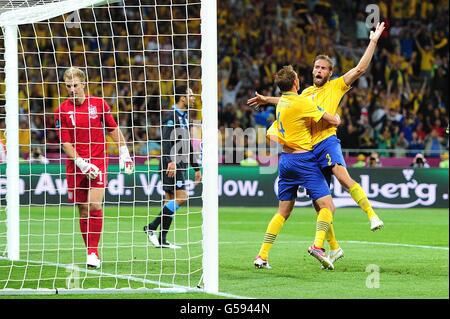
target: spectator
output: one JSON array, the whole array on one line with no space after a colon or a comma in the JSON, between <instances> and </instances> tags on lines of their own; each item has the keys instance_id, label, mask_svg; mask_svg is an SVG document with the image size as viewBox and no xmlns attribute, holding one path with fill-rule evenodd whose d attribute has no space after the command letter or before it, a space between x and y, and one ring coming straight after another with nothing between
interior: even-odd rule
<instances>
[{"instance_id":1,"label":"spectator","mask_svg":"<svg viewBox=\"0 0 450 319\"><path fill-rule=\"evenodd\" d=\"M429 43L425 44L422 48L422 46L417 37L421 32L424 29L422 28L421 27L415 35L415 43L420 53L421 58L420 59L420 72L421 70L420 76L424 78L429 82L432 76L432 74L433 64L435 59L434 54L434 50L430 44Z\"/></svg>"},{"instance_id":2,"label":"spectator","mask_svg":"<svg viewBox=\"0 0 450 319\"><path fill-rule=\"evenodd\" d=\"M34 147L32 150L32 152L30 158L30 163L45 164L49 164L50 161L42 154L42 151L40 147Z\"/></svg>"},{"instance_id":3,"label":"spectator","mask_svg":"<svg viewBox=\"0 0 450 319\"><path fill-rule=\"evenodd\" d=\"M391 156L391 153L386 151L388 150L392 150L393 149L395 144L390 130L389 131L389 127L385 127L382 134L378 136L377 140L378 148L381 150L387 150L385 151L380 151L380 155L383 156Z\"/></svg>"},{"instance_id":4,"label":"spectator","mask_svg":"<svg viewBox=\"0 0 450 319\"><path fill-rule=\"evenodd\" d=\"M418 153L414 158L411 164L410 163L410 167L417 168L429 168L430 166L427 162L426 158L424 157L422 153Z\"/></svg>"},{"instance_id":5,"label":"spectator","mask_svg":"<svg viewBox=\"0 0 450 319\"><path fill-rule=\"evenodd\" d=\"M357 157L357 162L356 162L351 166L354 168L362 168L366 166L366 161L365 163L366 158L364 154L359 154Z\"/></svg>"},{"instance_id":6,"label":"spectator","mask_svg":"<svg viewBox=\"0 0 450 319\"><path fill-rule=\"evenodd\" d=\"M30 152L31 137L30 130L28 124L28 122L22 120L19 124L19 150L21 155L22 153L22 157L28 157Z\"/></svg>"},{"instance_id":7,"label":"spectator","mask_svg":"<svg viewBox=\"0 0 450 319\"><path fill-rule=\"evenodd\" d=\"M342 147L344 148L353 149L351 150L359 149L360 145L359 144L359 134L357 126L356 128L351 122L347 124L346 129L343 134L341 139ZM350 153L352 155L354 151Z\"/></svg>"},{"instance_id":8,"label":"spectator","mask_svg":"<svg viewBox=\"0 0 450 319\"><path fill-rule=\"evenodd\" d=\"M413 132L412 136L412 140L410 142L408 147L409 151L408 156L415 156L416 154L421 152L425 149L423 141L419 136L417 132Z\"/></svg>"},{"instance_id":9,"label":"spectator","mask_svg":"<svg viewBox=\"0 0 450 319\"><path fill-rule=\"evenodd\" d=\"M403 132L402 131L399 135L395 145L396 155L398 157L404 157L406 156L409 145L409 144L405 137Z\"/></svg>"},{"instance_id":10,"label":"spectator","mask_svg":"<svg viewBox=\"0 0 450 319\"><path fill-rule=\"evenodd\" d=\"M380 161L379 154L376 152L372 152L370 155L367 165L367 167L373 168L380 167L382 166Z\"/></svg>"},{"instance_id":11,"label":"spectator","mask_svg":"<svg viewBox=\"0 0 450 319\"><path fill-rule=\"evenodd\" d=\"M441 160L439 166L441 168L447 168L448 170L449 166L449 153L447 152L445 152L441 154Z\"/></svg>"},{"instance_id":12,"label":"spectator","mask_svg":"<svg viewBox=\"0 0 450 319\"><path fill-rule=\"evenodd\" d=\"M372 128L370 127L366 127L363 134L359 137L359 145L360 149L375 149L377 146L373 137L372 130Z\"/></svg>"},{"instance_id":13,"label":"spectator","mask_svg":"<svg viewBox=\"0 0 450 319\"><path fill-rule=\"evenodd\" d=\"M421 2L396 0L388 1L378 1L381 20L386 21L386 28L381 37L370 68L341 102L342 110L348 110L351 116L345 118L345 126L337 132L344 148L380 149L383 156L389 140L383 136L386 126L390 132L392 148L401 142L402 155L406 144L400 132L409 144L408 155L415 156L415 149L424 152L424 140L430 150L439 152L444 148L441 128L448 126L448 66L449 62L448 29L448 1ZM311 63L318 53L330 54L335 64L335 76L352 67L363 53L360 43L366 45L369 31L365 24L365 4L344 5L337 1L221 1L218 5L218 48L219 126L244 128L270 125L275 117L266 113L261 114L241 106L256 90L264 95L279 94L273 84L273 75L283 64L294 63L301 80L302 89L311 83ZM74 38L71 59L73 65L86 65L85 52L96 52L99 48L103 50L98 62L105 68L96 68L88 62L89 74L89 90L94 94L100 92L109 103L121 126L129 128L124 133L125 137L137 141L136 153L156 152L160 141L159 133L161 104L172 105L174 82L184 78L200 79L201 68L190 66L183 69L185 51L180 50L160 56L160 63L169 65L175 61L180 61L172 75L173 68L143 68L145 60L150 66L158 63L152 54L159 49L170 51L175 44L159 44L155 36L146 36L146 56L135 55L129 56L127 40L142 33L140 24L130 24L128 31L129 37L115 37L115 50L108 40L82 42ZM20 103L20 132L20 156L27 157L30 145L45 145L45 153L60 153L60 146L56 144L52 114L56 106L59 89L57 85L58 69L51 65L66 65L68 50L64 30L54 30L55 54L44 54L29 42L24 42L25 61L20 60L19 75L21 79L30 79L31 86L20 85L19 97ZM200 58L200 37L190 37L188 54L190 63L196 64ZM42 66L49 66L42 72L37 68L23 66L34 66L32 56L40 56ZM347 32L342 21L354 21L355 16L352 33ZM95 24L86 24L86 34L96 34ZM189 83L194 92L200 92L200 81L193 81ZM196 30L200 21L188 20L188 29ZM22 29L22 37L33 36L30 30ZM150 137L149 126L155 127L158 132ZM101 79L118 85L99 85ZM288 30L299 36L290 38ZM199 110L202 105L196 104L193 109ZM434 130L441 139L433 137ZM401 130L397 136L395 126Z\"/></svg>"},{"instance_id":14,"label":"spectator","mask_svg":"<svg viewBox=\"0 0 450 319\"><path fill-rule=\"evenodd\" d=\"M434 157L439 157L439 155L443 149L443 147L441 143L443 142L443 138L440 137L437 130L433 129L431 132L431 134L427 136L426 140L424 141L425 145L425 152L427 156Z\"/></svg>"},{"instance_id":15,"label":"spectator","mask_svg":"<svg viewBox=\"0 0 450 319\"><path fill-rule=\"evenodd\" d=\"M243 154L245 154L245 158L240 161L240 165L243 166L247 167L252 166L259 166L259 162L256 159L256 157L253 152L254 151L248 150Z\"/></svg>"}]
</instances>

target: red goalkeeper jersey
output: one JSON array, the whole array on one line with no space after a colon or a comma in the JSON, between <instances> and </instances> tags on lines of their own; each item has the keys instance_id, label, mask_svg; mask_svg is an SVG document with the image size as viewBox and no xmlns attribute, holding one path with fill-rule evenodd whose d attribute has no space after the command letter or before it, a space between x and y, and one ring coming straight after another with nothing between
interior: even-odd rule
<instances>
[{"instance_id":1,"label":"red goalkeeper jersey","mask_svg":"<svg viewBox=\"0 0 450 319\"><path fill-rule=\"evenodd\" d=\"M80 157L91 160L104 159L106 151L105 138L105 129L112 131L118 126L110 112L110 107L102 98L90 96L87 96L83 104L75 106L70 98L65 100L59 107L55 114L55 125L57 129L61 143L71 143Z\"/></svg>"}]
</instances>

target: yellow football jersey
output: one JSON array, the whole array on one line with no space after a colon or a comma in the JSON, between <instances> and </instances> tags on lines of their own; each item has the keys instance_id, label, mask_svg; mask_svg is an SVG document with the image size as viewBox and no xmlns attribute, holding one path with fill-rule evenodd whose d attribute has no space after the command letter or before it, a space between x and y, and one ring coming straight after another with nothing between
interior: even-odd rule
<instances>
[{"instance_id":1,"label":"yellow football jersey","mask_svg":"<svg viewBox=\"0 0 450 319\"><path fill-rule=\"evenodd\" d=\"M318 107L311 99L301 96L295 93L287 92L281 96L276 108L276 119L267 132L267 136L281 144L285 145L294 150L312 150L311 122L317 122L322 118L324 111Z\"/></svg>"},{"instance_id":2,"label":"yellow football jersey","mask_svg":"<svg viewBox=\"0 0 450 319\"><path fill-rule=\"evenodd\" d=\"M349 89L350 90L351 86L346 85L342 76L340 77L329 81L321 87L318 87L314 85L303 90L300 96L308 97L313 101L315 105L320 106L323 110L331 115L336 115L341 99ZM324 121L320 121L316 123L312 122L312 144L314 145L331 136L336 134L336 127Z\"/></svg>"}]
</instances>

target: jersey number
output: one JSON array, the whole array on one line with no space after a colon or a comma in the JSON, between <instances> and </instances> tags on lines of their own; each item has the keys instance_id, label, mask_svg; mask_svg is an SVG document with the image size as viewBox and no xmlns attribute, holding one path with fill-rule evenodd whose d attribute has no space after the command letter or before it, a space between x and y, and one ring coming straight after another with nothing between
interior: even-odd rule
<instances>
[{"instance_id":1,"label":"jersey number","mask_svg":"<svg viewBox=\"0 0 450 319\"><path fill-rule=\"evenodd\" d=\"M283 127L283 125L280 119L280 113L279 111L277 115L278 129L280 133L281 133L284 138L285 135L285 131Z\"/></svg>"},{"instance_id":2,"label":"jersey number","mask_svg":"<svg viewBox=\"0 0 450 319\"><path fill-rule=\"evenodd\" d=\"M328 164L330 167L332 165L332 161L331 157L329 153L328 154L327 152L326 157L328 161L327 165Z\"/></svg>"},{"instance_id":3,"label":"jersey number","mask_svg":"<svg viewBox=\"0 0 450 319\"><path fill-rule=\"evenodd\" d=\"M76 125L75 122L74 113L73 111L69 111L68 113L71 120L72 124L75 128Z\"/></svg>"}]
</instances>

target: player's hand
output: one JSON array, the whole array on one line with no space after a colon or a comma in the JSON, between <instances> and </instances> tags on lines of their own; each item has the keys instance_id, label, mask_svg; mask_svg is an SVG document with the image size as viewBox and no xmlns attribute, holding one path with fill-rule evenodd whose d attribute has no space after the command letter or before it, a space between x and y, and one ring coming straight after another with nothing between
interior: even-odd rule
<instances>
[{"instance_id":1,"label":"player's hand","mask_svg":"<svg viewBox=\"0 0 450 319\"><path fill-rule=\"evenodd\" d=\"M124 169L124 172L128 175L132 174L134 171L134 164L130 157L130 159L129 160L125 160L121 162L120 167L121 165L120 169Z\"/></svg>"},{"instance_id":2,"label":"player's hand","mask_svg":"<svg viewBox=\"0 0 450 319\"><path fill-rule=\"evenodd\" d=\"M375 31L370 31L370 37L369 35L370 40L376 41L377 42L385 28L385 25L383 21L381 24L378 21Z\"/></svg>"},{"instance_id":3,"label":"player's hand","mask_svg":"<svg viewBox=\"0 0 450 319\"><path fill-rule=\"evenodd\" d=\"M247 105L256 109L257 110L259 110L259 106L262 105L268 104L268 100L267 97L262 95L257 92L255 92L255 94L256 96L247 100Z\"/></svg>"},{"instance_id":4,"label":"player's hand","mask_svg":"<svg viewBox=\"0 0 450 319\"><path fill-rule=\"evenodd\" d=\"M75 159L75 163L76 165L81 171L84 174L90 179L92 180L96 178L100 172L99 168L95 165L91 163L87 162L87 161L80 157L79 157Z\"/></svg>"},{"instance_id":5,"label":"player's hand","mask_svg":"<svg viewBox=\"0 0 450 319\"><path fill-rule=\"evenodd\" d=\"M92 180L96 179L100 172L99 168L95 165L90 163L88 165L88 169L86 173L85 174L88 178Z\"/></svg>"},{"instance_id":6,"label":"player's hand","mask_svg":"<svg viewBox=\"0 0 450 319\"><path fill-rule=\"evenodd\" d=\"M175 162L170 162L167 167L166 174L169 178L173 178L175 175L176 170L176 166Z\"/></svg>"},{"instance_id":7,"label":"player's hand","mask_svg":"<svg viewBox=\"0 0 450 319\"><path fill-rule=\"evenodd\" d=\"M335 117L338 122L339 123L335 125L337 126L341 125L342 122L340 116L337 114L335 114Z\"/></svg>"},{"instance_id":8,"label":"player's hand","mask_svg":"<svg viewBox=\"0 0 450 319\"><path fill-rule=\"evenodd\" d=\"M120 149L119 162L120 170L123 170L124 168L125 173L128 175L132 174L134 171L134 164L129 154L128 149L126 146L121 146Z\"/></svg>"},{"instance_id":9,"label":"player's hand","mask_svg":"<svg viewBox=\"0 0 450 319\"><path fill-rule=\"evenodd\" d=\"M194 184L195 186L199 184L200 183L202 179L202 175L200 170L196 171L195 172L195 179Z\"/></svg>"}]
</instances>

